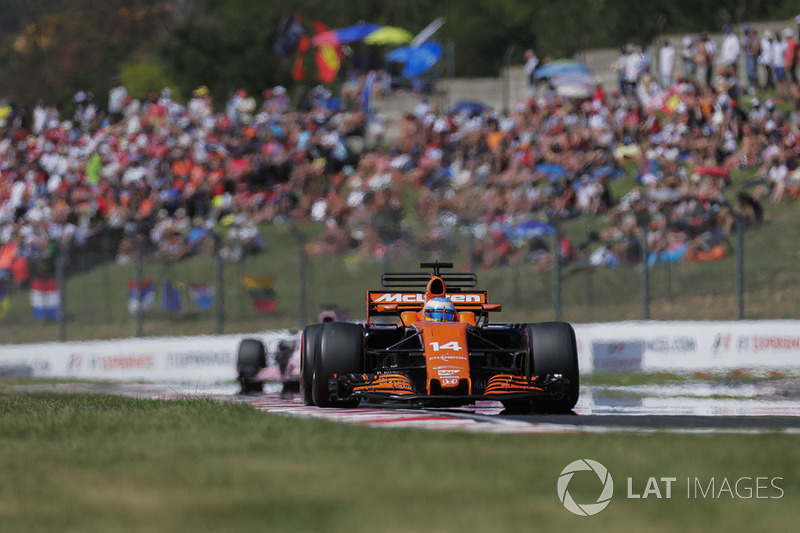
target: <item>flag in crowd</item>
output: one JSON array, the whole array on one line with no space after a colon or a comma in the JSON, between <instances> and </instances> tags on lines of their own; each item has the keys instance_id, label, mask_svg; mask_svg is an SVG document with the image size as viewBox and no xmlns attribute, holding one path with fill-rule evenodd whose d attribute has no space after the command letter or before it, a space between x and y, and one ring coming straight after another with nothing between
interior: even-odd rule
<instances>
[{"instance_id":1,"label":"flag in crowd","mask_svg":"<svg viewBox=\"0 0 800 533\"><path fill-rule=\"evenodd\" d=\"M58 283L55 278L49 278L47 279L31 279L31 285L30 300L34 318L38 320L58 320L61 315L61 303Z\"/></svg>"},{"instance_id":2,"label":"flag in crowd","mask_svg":"<svg viewBox=\"0 0 800 533\"><path fill-rule=\"evenodd\" d=\"M6 287L0 287L0 320L7 314L10 307L10 289Z\"/></svg>"},{"instance_id":3,"label":"flag in crowd","mask_svg":"<svg viewBox=\"0 0 800 533\"><path fill-rule=\"evenodd\" d=\"M341 45L333 39L319 44L316 51L316 61L318 72L318 80L324 83L330 83L334 81L341 66ZM330 29L320 21L314 21L314 29L317 36L324 34L331 34Z\"/></svg>"},{"instance_id":4,"label":"flag in crowd","mask_svg":"<svg viewBox=\"0 0 800 533\"><path fill-rule=\"evenodd\" d=\"M155 292L152 282L148 279L142 280L141 289L141 299L137 287L137 283L135 279L131 279L128 284L129 294L128 310L131 314L135 314L139 308L141 301L141 310L144 311L152 307L155 299Z\"/></svg>"},{"instance_id":5,"label":"flag in crowd","mask_svg":"<svg viewBox=\"0 0 800 533\"><path fill-rule=\"evenodd\" d=\"M256 310L262 313L273 313L277 308L277 303L274 290L274 278L265 276L243 276L242 281L252 299L253 305Z\"/></svg>"},{"instance_id":6,"label":"flag in crowd","mask_svg":"<svg viewBox=\"0 0 800 533\"><path fill-rule=\"evenodd\" d=\"M182 285L165 279L162 283L161 290L161 306L163 310L170 312L180 312L183 308L183 294Z\"/></svg>"},{"instance_id":7,"label":"flag in crowd","mask_svg":"<svg viewBox=\"0 0 800 533\"><path fill-rule=\"evenodd\" d=\"M297 53L292 71L292 78L297 81L301 81L304 76L304 58L306 53L310 49L311 43L311 39L307 36L301 36L297 50Z\"/></svg>"},{"instance_id":8,"label":"flag in crowd","mask_svg":"<svg viewBox=\"0 0 800 533\"><path fill-rule=\"evenodd\" d=\"M371 96L376 79L376 74L374 70L371 70L368 74L365 81L364 88L360 97L361 111L369 117L371 110Z\"/></svg>"},{"instance_id":9,"label":"flag in crowd","mask_svg":"<svg viewBox=\"0 0 800 533\"><path fill-rule=\"evenodd\" d=\"M301 38L305 35L305 31L302 25L302 19L297 13L291 12L282 16L276 34L276 40L273 46L273 50L278 57L283 61L296 51L299 45Z\"/></svg>"},{"instance_id":10,"label":"flag in crowd","mask_svg":"<svg viewBox=\"0 0 800 533\"><path fill-rule=\"evenodd\" d=\"M195 306L200 309L203 310L209 309L212 305L214 297L214 290L212 282L206 282L204 283L188 283L188 292Z\"/></svg>"}]
</instances>

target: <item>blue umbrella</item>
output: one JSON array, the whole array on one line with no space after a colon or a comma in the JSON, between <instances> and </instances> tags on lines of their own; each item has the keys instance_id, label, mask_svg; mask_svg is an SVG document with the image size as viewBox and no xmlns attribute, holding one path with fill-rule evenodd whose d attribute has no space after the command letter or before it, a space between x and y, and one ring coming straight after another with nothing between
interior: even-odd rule
<instances>
[{"instance_id":1,"label":"blue umbrella","mask_svg":"<svg viewBox=\"0 0 800 533\"><path fill-rule=\"evenodd\" d=\"M529 239L535 237L542 237L556 234L556 228L552 225L540 220L530 220L511 227L508 233L508 237L513 240L520 240Z\"/></svg>"},{"instance_id":2,"label":"blue umbrella","mask_svg":"<svg viewBox=\"0 0 800 533\"><path fill-rule=\"evenodd\" d=\"M571 174L567 170L560 166L555 164L549 163L543 163L536 166L534 170L548 175L551 179L563 177L567 177Z\"/></svg>"},{"instance_id":3,"label":"blue umbrella","mask_svg":"<svg viewBox=\"0 0 800 533\"><path fill-rule=\"evenodd\" d=\"M437 64L442 55L443 49L442 44L432 41L424 43L418 47L404 46L391 51L386 57L389 61L401 62L405 64L401 75L409 78L418 76L425 73Z\"/></svg>"},{"instance_id":4,"label":"blue umbrella","mask_svg":"<svg viewBox=\"0 0 800 533\"><path fill-rule=\"evenodd\" d=\"M612 180L624 175L624 171L620 169L616 169L610 166L602 166L592 171L592 178L595 179L607 178L608 180Z\"/></svg>"},{"instance_id":5,"label":"blue umbrella","mask_svg":"<svg viewBox=\"0 0 800 533\"><path fill-rule=\"evenodd\" d=\"M381 27L381 25L368 23L359 23L343 28L334 30L339 42L345 43L359 41L363 40L368 35Z\"/></svg>"},{"instance_id":6,"label":"blue umbrella","mask_svg":"<svg viewBox=\"0 0 800 533\"><path fill-rule=\"evenodd\" d=\"M534 77L538 79L543 78L550 78L556 76L564 75L570 73L591 74L591 69L585 64L570 60L558 60L553 62L542 65L535 72Z\"/></svg>"},{"instance_id":7,"label":"blue umbrella","mask_svg":"<svg viewBox=\"0 0 800 533\"><path fill-rule=\"evenodd\" d=\"M590 74L576 70L554 75L550 78L550 82L556 89L557 94L567 97L580 98L586 98L590 96L598 84Z\"/></svg>"},{"instance_id":8,"label":"blue umbrella","mask_svg":"<svg viewBox=\"0 0 800 533\"><path fill-rule=\"evenodd\" d=\"M460 100L451 107L451 113L456 114L462 114L470 116L474 116L479 115L487 109L487 105L477 100Z\"/></svg>"},{"instance_id":9,"label":"blue umbrella","mask_svg":"<svg viewBox=\"0 0 800 533\"><path fill-rule=\"evenodd\" d=\"M407 62L410 56L412 50L410 46L401 46L391 51L386 55L386 59L390 61L403 63Z\"/></svg>"}]
</instances>

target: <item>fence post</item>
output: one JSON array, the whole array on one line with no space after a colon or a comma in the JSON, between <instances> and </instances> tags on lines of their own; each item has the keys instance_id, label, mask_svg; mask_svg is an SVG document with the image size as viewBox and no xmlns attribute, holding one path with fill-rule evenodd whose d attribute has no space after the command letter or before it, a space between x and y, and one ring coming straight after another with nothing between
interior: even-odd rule
<instances>
[{"instance_id":1,"label":"fence post","mask_svg":"<svg viewBox=\"0 0 800 533\"><path fill-rule=\"evenodd\" d=\"M222 335L224 332L224 263L222 255L222 245L220 236L215 232L211 232L214 241L215 265L215 300L215 330L217 335Z\"/></svg>"},{"instance_id":2,"label":"fence post","mask_svg":"<svg viewBox=\"0 0 800 533\"><path fill-rule=\"evenodd\" d=\"M136 254L135 265L136 293L137 303L135 315L136 328L135 337L143 337L143 261L145 245L143 236L137 233L136 240Z\"/></svg>"},{"instance_id":3,"label":"fence post","mask_svg":"<svg viewBox=\"0 0 800 533\"><path fill-rule=\"evenodd\" d=\"M475 256L474 252L475 248L475 238L474 231L472 225L469 225L468 244L468 251L469 271L473 273L477 272L478 266L475 260Z\"/></svg>"},{"instance_id":4,"label":"fence post","mask_svg":"<svg viewBox=\"0 0 800 533\"><path fill-rule=\"evenodd\" d=\"M58 286L60 311L59 312L59 341L64 343L67 339L66 324L66 315L65 296L66 292L65 281L65 272L63 250L63 246L60 240L58 240L55 249L56 258L55 259L56 274Z\"/></svg>"},{"instance_id":5,"label":"fence post","mask_svg":"<svg viewBox=\"0 0 800 533\"><path fill-rule=\"evenodd\" d=\"M108 227L106 227L103 232L102 272L105 291L106 313L106 318L108 323L113 323L112 291L109 268L109 260L113 265L115 256L111 249L111 244Z\"/></svg>"},{"instance_id":6,"label":"fence post","mask_svg":"<svg viewBox=\"0 0 800 533\"><path fill-rule=\"evenodd\" d=\"M562 282L561 275L560 234L560 229L556 221L554 224L556 230L554 236L554 250L553 254L554 258L554 265L553 294L554 316L554 321L562 321L562 316L561 295L562 291L561 282Z\"/></svg>"},{"instance_id":7,"label":"fence post","mask_svg":"<svg viewBox=\"0 0 800 533\"><path fill-rule=\"evenodd\" d=\"M502 75L503 89L503 113L508 116L510 109L511 92L510 69L511 58L515 49L515 45L510 45L506 50L504 56L503 77Z\"/></svg>"},{"instance_id":8,"label":"fence post","mask_svg":"<svg viewBox=\"0 0 800 533\"><path fill-rule=\"evenodd\" d=\"M298 314L299 328L304 328L307 323L306 296L306 265L305 242L302 236L298 239L298 271L299 291Z\"/></svg>"},{"instance_id":9,"label":"fence post","mask_svg":"<svg viewBox=\"0 0 800 533\"><path fill-rule=\"evenodd\" d=\"M303 329L307 324L306 297L306 268L305 237L296 225L292 222L290 228L291 233L295 237L298 249L298 281L299 285L298 294L298 316L299 328Z\"/></svg>"},{"instance_id":10,"label":"fence post","mask_svg":"<svg viewBox=\"0 0 800 533\"><path fill-rule=\"evenodd\" d=\"M737 287L737 307L738 309L737 320L743 320L745 316L745 309L744 268L744 216L740 213L734 212L737 237L736 267Z\"/></svg>"},{"instance_id":11,"label":"fence post","mask_svg":"<svg viewBox=\"0 0 800 533\"><path fill-rule=\"evenodd\" d=\"M641 233L642 269L642 320L650 320L650 304L649 281L649 270L648 259L649 253L647 239L648 241L648 218L645 213L640 220Z\"/></svg>"}]
</instances>

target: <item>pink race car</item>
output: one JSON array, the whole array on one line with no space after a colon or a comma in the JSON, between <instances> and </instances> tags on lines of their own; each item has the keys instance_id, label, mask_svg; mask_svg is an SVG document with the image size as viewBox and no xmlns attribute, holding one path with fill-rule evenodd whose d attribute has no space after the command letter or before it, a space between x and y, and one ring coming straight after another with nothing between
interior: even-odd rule
<instances>
[{"instance_id":1,"label":"pink race car","mask_svg":"<svg viewBox=\"0 0 800 533\"><path fill-rule=\"evenodd\" d=\"M278 335L266 342L256 338L246 338L241 340L237 352L237 380L240 384L242 394L262 392L265 383L280 383L283 387L283 392L299 392L301 355L301 335L297 333L288 333L284 335ZM324 310L318 317L318 323L339 321L342 317L332 310Z\"/></svg>"}]
</instances>

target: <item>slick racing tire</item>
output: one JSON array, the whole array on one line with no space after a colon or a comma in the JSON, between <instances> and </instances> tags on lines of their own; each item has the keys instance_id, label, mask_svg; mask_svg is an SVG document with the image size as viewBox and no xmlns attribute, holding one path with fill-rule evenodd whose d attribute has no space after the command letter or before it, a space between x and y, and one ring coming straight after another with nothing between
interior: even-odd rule
<instances>
[{"instance_id":1,"label":"slick racing tire","mask_svg":"<svg viewBox=\"0 0 800 533\"><path fill-rule=\"evenodd\" d=\"M257 374L266 366L266 352L264 344L260 340L246 338L241 341L238 348L237 357L237 364L238 378L241 388L241 393L259 392L263 391L263 382L256 379Z\"/></svg>"},{"instance_id":2,"label":"slick racing tire","mask_svg":"<svg viewBox=\"0 0 800 533\"><path fill-rule=\"evenodd\" d=\"M314 368L316 359L318 335L321 324L313 324L308 326L303 330L301 342L301 365L300 394L303 405L314 406L313 395L313 382Z\"/></svg>"},{"instance_id":3,"label":"slick racing tire","mask_svg":"<svg viewBox=\"0 0 800 533\"><path fill-rule=\"evenodd\" d=\"M580 381L575 333L571 325L565 322L547 322L545 323L528 324L527 331L531 369L531 373L537 376L544 376L548 374L562 374L563 397L559 399L551 398L537 398L534 402L535 411L550 413L563 413L570 412L577 402L578 398Z\"/></svg>"},{"instance_id":4,"label":"slick racing tire","mask_svg":"<svg viewBox=\"0 0 800 533\"><path fill-rule=\"evenodd\" d=\"M332 399L329 384L330 380L336 374L362 373L364 352L364 334L361 325L344 322L329 322L321 325L313 374L313 400L315 405L322 407L355 407L359 402L358 398L346 400Z\"/></svg>"}]
</instances>

